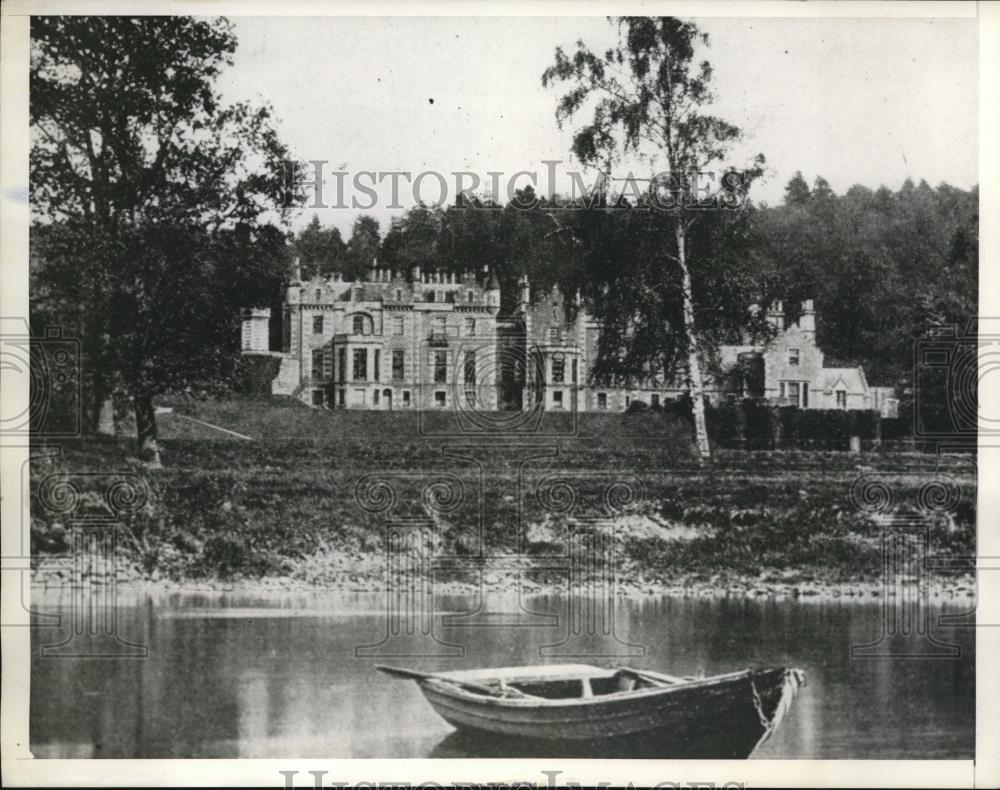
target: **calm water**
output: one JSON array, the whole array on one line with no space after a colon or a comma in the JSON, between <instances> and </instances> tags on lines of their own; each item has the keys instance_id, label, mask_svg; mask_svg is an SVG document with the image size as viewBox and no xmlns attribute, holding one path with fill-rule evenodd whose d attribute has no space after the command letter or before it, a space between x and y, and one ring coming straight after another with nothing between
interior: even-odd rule
<instances>
[{"instance_id":1,"label":"calm water","mask_svg":"<svg viewBox=\"0 0 1000 790\"><path fill-rule=\"evenodd\" d=\"M36 630L31 681L31 747L37 757L470 757L470 748L428 706L414 683L390 679L370 669L377 662L431 670L548 662L629 663L681 675L714 674L757 665L800 666L809 677L788 719L754 756L801 758L972 758L974 750L974 629L939 626L938 616L967 610L931 608L929 616L935 638L961 647L961 658L851 659L849 646L876 641L882 630L881 604L655 599L620 601L615 610L615 636L566 640L566 600L553 597L528 599L523 607L497 598L478 608L467 598L442 598L434 622L434 639L404 633L389 639L383 596L333 594L261 598L187 595L143 600L119 608L119 630L128 640L148 644L148 658L80 657L72 654L129 650L110 640L73 640L57 651L63 655L42 657L40 646L64 641L69 633L64 627ZM61 614L66 628L73 618L66 598L38 601L39 612ZM449 643L466 646L466 658L447 657ZM927 643L895 640L896 648L927 649ZM635 645L645 646L645 657L628 658ZM356 646L378 645L356 658ZM563 656L596 653L601 658Z\"/></svg>"}]
</instances>

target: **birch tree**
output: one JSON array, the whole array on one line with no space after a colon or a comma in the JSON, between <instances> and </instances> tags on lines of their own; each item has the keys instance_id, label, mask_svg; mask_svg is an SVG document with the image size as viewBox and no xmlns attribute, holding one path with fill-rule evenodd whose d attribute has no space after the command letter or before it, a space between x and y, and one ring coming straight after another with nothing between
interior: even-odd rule
<instances>
[{"instance_id":1,"label":"birch tree","mask_svg":"<svg viewBox=\"0 0 1000 790\"><path fill-rule=\"evenodd\" d=\"M670 211L672 231L662 242L663 269L676 268L682 295L682 321L678 331L693 410L697 451L705 459L711 454L705 418L703 363L699 339L698 297L693 288L692 271L711 262L700 258L690 243L692 225L705 215L711 201L734 196L732 179L727 190L721 175L713 180L707 174L724 165L742 130L710 113L712 68L707 60L696 62L696 48L708 46L708 37L692 22L670 17L623 17L611 20L619 29L619 43L599 55L580 40L572 55L557 47L554 63L543 72L542 86L565 86L555 113L560 126L583 114L590 114L590 120L574 131L571 153L582 163L606 168L611 161L630 154L647 159L659 172L652 175L650 187L658 210ZM740 174L744 186L759 173L764 159L760 154ZM737 208L722 201L718 208Z\"/></svg>"}]
</instances>

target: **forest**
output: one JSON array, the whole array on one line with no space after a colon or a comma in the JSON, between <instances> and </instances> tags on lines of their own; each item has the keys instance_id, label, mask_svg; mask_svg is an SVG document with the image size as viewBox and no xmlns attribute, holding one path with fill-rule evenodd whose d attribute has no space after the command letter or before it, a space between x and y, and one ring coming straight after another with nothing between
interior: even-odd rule
<instances>
[{"instance_id":1,"label":"forest","mask_svg":"<svg viewBox=\"0 0 1000 790\"><path fill-rule=\"evenodd\" d=\"M839 196L821 176L810 185L800 172L788 182L781 205L747 205L738 211L707 214L695 223L691 244L700 261L692 279L699 332L720 340L752 325L749 308L782 299L792 320L801 299L816 299L818 342L831 366L862 364L872 385L912 387L914 344L934 325L955 324L962 333L976 315L978 280L978 191L907 180L898 191L855 185ZM416 266L457 272L491 270L498 274L506 310L519 274L527 273L536 294L556 285L568 294L580 290L607 328L602 361L609 373L637 374L650 357L642 348L666 348L672 341L680 304L675 271L659 251L669 214L629 203L579 205L575 210L547 210L547 200L535 196L528 187L516 197L521 208L484 203L477 206L413 207L383 232L371 216L358 217L347 242L336 228L323 227L317 217L294 236L289 251L300 258L304 275L359 277L373 260L406 274Z\"/></svg>"}]
</instances>

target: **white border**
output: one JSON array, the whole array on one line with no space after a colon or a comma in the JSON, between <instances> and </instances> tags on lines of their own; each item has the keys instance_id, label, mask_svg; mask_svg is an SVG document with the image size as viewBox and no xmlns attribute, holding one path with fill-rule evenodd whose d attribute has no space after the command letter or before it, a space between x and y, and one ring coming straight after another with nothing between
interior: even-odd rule
<instances>
[{"instance_id":1,"label":"white border","mask_svg":"<svg viewBox=\"0 0 1000 790\"><path fill-rule=\"evenodd\" d=\"M1000 654L1000 628L977 629L977 748L975 761L719 761L449 760L33 760L27 751L28 629L3 628L2 714L0 725L5 786L86 785L129 786L282 785L281 770L298 770L297 786L313 786L307 771L328 771L327 782L531 782L545 787L548 771L559 770L559 784L610 782L640 786L666 782L733 782L780 787L830 786L853 787L994 787L1000 785L1000 712L995 658ZM271 0L157 0L141 3L136 0L6 0L0 21L0 190L0 316L27 316L27 207L8 197L8 188L27 184L27 74L28 14L92 13L113 14L193 13L199 15L430 15L566 16L605 15L611 10L608 3L584 1L499 2L493 0L471 3L454 0L404 2L288 2L279 6ZM980 26L980 172L981 218L1000 218L998 193L1000 125L994 101L1000 94L1000 6L993 4L921 2L638 2L628 0L614 4L615 14L667 13L692 16L883 17L978 17ZM16 511L23 492L16 491L26 450L6 443L0 449L0 483L3 487L3 555L19 553L21 513ZM1000 316L1000 294L996 274L998 242L996 226L988 221L981 224L980 314ZM1000 494L990 481L1000 480L1000 448L983 447L980 454L979 523L991 527L1000 523ZM980 573L979 621L1000 622L997 573ZM21 585L16 573L3 573L3 623L19 618ZM0 405L11 411L27 403L27 393L12 391L19 380L0 382ZM980 555L1000 557L1000 538L994 530L979 530ZM1000 382L982 381L981 402L1000 403Z\"/></svg>"}]
</instances>

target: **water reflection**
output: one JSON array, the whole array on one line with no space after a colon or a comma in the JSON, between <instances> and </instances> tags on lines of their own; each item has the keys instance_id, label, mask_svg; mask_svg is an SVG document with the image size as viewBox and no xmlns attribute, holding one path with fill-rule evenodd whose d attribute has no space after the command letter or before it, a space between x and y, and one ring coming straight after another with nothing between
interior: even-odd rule
<instances>
[{"instance_id":1,"label":"water reflection","mask_svg":"<svg viewBox=\"0 0 1000 790\"><path fill-rule=\"evenodd\" d=\"M129 638L150 644L148 659L41 658L39 646L60 640L58 633L34 632L30 734L33 753L40 757L476 757L508 746L456 734L426 703L415 683L390 679L371 670L372 663L397 663L428 671L474 667L568 662L611 663L610 658L539 657L539 648L560 642L565 629L547 618L525 627L492 627L480 617L472 628L459 617L447 625L437 616L434 637L465 647L466 657L356 657L355 646L376 644L385 631L384 606L377 596L326 595L269 597L179 596L138 602L119 611ZM752 666L795 666L806 670L809 680L781 728L754 756L812 758L971 758L974 750L974 630L941 630L946 639L963 647L960 659L850 659L850 645L870 642L880 634L880 605L858 603L644 598L616 603L614 641L601 634L576 639L578 649L607 656L610 641L644 645L645 657L632 663L677 675L719 674ZM393 645L419 656L425 635L403 631ZM531 599L533 611L564 613L566 602L557 596ZM439 611L459 613L477 609L474 601L457 597L440 600ZM66 614L66 601L36 601L43 610ZM487 601L487 612L517 608L516 601Z\"/></svg>"}]
</instances>

